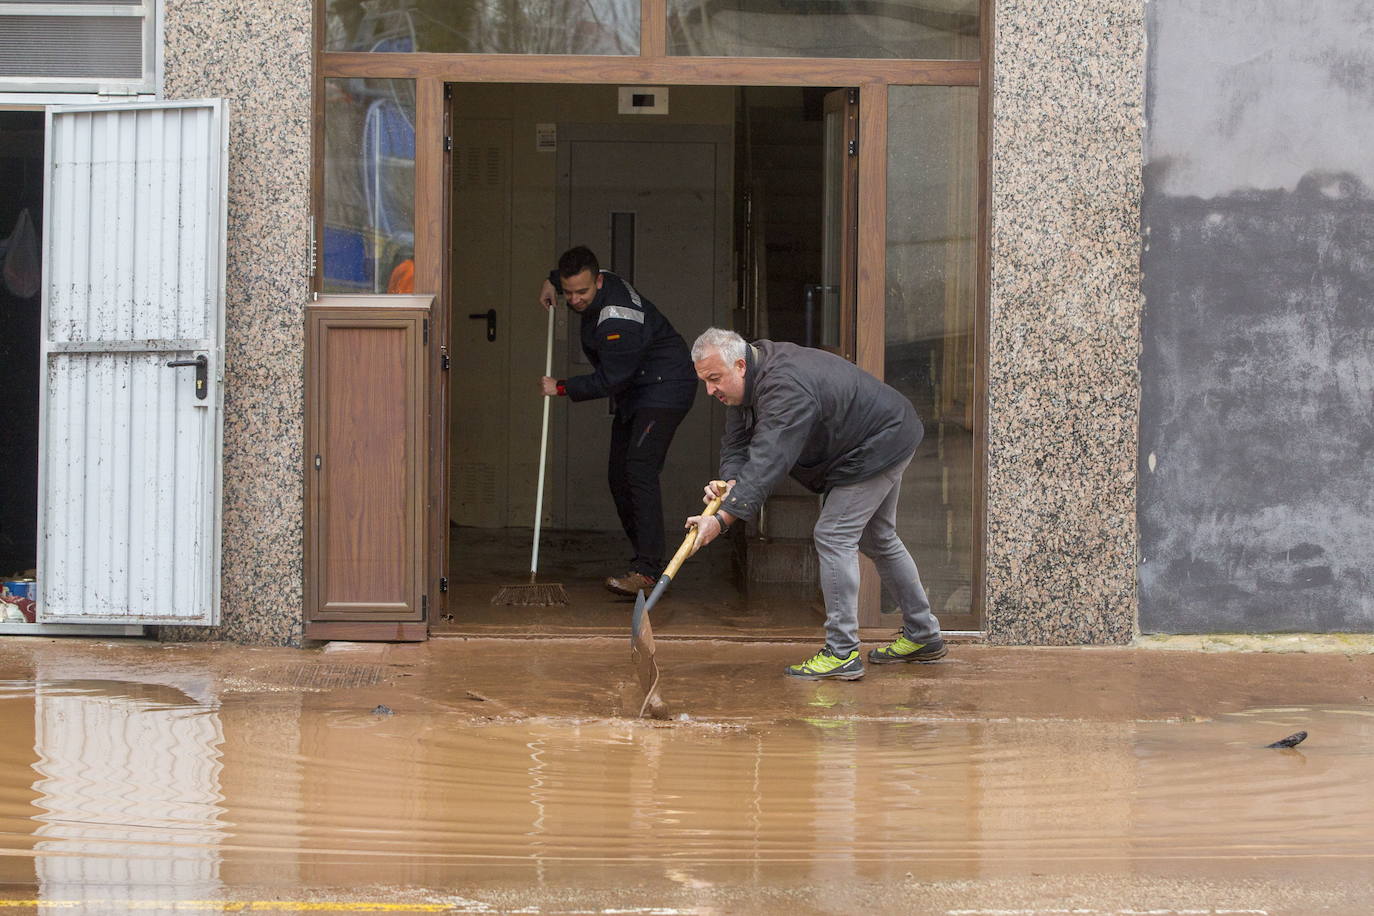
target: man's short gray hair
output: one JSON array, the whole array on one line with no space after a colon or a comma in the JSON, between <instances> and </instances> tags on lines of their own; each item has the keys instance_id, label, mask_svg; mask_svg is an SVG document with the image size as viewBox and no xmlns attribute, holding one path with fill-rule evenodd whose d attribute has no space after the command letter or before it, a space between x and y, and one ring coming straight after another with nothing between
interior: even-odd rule
<instances>
[{"instance_id":1,"label":"man's short gray hair","mask_svg":"<svg viewBox=\"0 0 1374 916\"><path fill-rule=\"evenodd\" d=\"M710 327L700 335L692 346L691 355L693 362L699 361L712 352L718 352L726 365L732 365L738 360L744 359L747 345L743 338L735 331L714 327Z\"/></svg>"}]
</instances>

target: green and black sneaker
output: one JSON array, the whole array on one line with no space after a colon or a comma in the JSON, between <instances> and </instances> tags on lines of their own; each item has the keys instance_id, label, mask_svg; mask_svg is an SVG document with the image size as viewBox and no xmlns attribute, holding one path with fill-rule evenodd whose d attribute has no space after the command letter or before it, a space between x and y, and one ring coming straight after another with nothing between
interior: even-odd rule
<instances>
[{"instance_id":1,"label":"green and black sneaker","mask_svg":"<svg viewBox=\"0 0 1374 916\"><path fill-rule=\"evenodd\" d=\"M861 657L857 650L853 650L843 657L834 655L828 646L804 663L787 667L785 672L788 676L812 680L831 678L846 680L860 680L865 674Z\"/></svg>"},{"instance_id":2,"label":"green and black sneaker","mask_svg":"<svg viewBox=\"0 0 1374 916\"><path fill-rule=\"evenodd\" d=\"M932 662L941 658L947 654L946 644L940 636L936 636L926 643L913 642L903 634L899 634L898 638L889 645L869 651L868 659L875 664L889 664L903 662Z\"/></svg>"}]
</instances>

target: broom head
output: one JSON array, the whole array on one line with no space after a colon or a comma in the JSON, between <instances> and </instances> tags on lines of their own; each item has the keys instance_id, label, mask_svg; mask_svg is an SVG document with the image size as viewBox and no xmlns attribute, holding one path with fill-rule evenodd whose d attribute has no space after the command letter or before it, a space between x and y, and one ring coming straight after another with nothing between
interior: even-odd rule
<instances>
[{"instance_id":1,"label":"broom head","mask_svg":"<svg viewBox=\"0 0 1374 916\"><path fill-rule=\"evenodd\" d=\"M531 584L502 586L491 600L491 605L522 606L560 606L569 604L569 598L562 584Z\"/></svg>"}]
</instances>

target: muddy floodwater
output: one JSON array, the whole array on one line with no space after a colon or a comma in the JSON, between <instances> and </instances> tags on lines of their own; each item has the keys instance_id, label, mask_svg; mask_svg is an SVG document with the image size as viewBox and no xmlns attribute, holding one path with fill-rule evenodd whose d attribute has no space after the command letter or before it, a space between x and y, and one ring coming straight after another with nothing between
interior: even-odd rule
<instances>
[{"instance_id":1,"label":"muddy floodwater","mask_svg":"<svg viewBox=\"0 0 1374 916\"><path fill-rule=\"evenodd\" d=\"M318 912L617 913L1366 913L1374 912L1374 656L956 647L938 665L873 667L860 683L788 683L780 668L814 651L812 646L661 641L658 651L671 721L633 719L640 698L624 640L440 640L417 646L338 644L300 651L122 641L0 638L0 913ZM1264 746L1301 730L1310 737L1292 750Z\"/></svg>"}]
</instances>

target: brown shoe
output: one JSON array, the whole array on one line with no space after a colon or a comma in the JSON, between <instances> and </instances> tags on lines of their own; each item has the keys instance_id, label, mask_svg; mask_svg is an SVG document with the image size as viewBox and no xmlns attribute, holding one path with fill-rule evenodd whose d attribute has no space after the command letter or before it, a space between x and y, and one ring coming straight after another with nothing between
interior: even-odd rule
<instances>
[{"instance_id":1,"label":"brown shoe","mask_svg":"<svg viewBox=\"0 0 1374 916\"><path fill-rule=\"evenodd\" d=\"M608 577L604 583L606 588L613 593L625 596L636 596L640 590L649 591L654 587L656 580L641 573L631 571L620 576Z\"/></svg>"}]
</instances>

